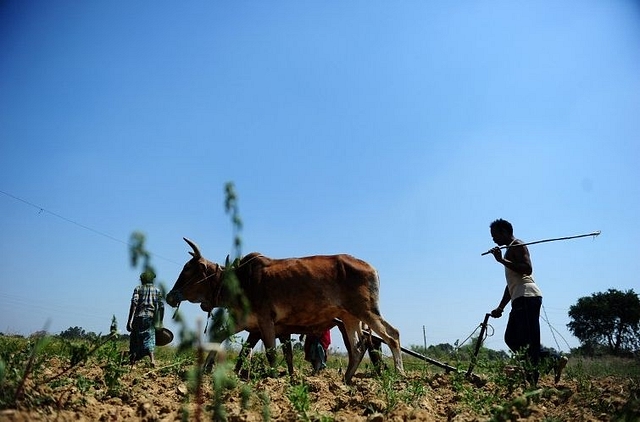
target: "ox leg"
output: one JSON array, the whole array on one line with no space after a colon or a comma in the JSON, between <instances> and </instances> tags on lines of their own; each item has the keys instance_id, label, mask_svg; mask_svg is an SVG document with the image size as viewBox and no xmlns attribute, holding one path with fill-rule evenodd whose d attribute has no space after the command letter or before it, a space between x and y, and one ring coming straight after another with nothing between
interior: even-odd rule
<instances>
[{"instance_id":1,"label":"ox leg","mask_svg":"<svg viewBox=\"0 0 640 422\"><path fill-rule=\"evenodd\" d=\"M348 334L343 322L336 322L336 326L341 333L344 343L347 348L348 356L351 357L350 351L353 348L357 349L355 363L356 370L361 362L364 355L365 350L362 346L362 342L360 340L356 340L355 344L350 344L351 341ZM357 331L356 329L356 334L360 335L359 323Z\"/></svg>"},{"instance_id":2,"label":"ox leg","mask_svg":"<svg viewBox=\"0 0 640 422\"><path fill-rule=\"evenodd\" d=\"M217 357L217 351L215 350L211 350L207 355L203 367L203 372L206 373L211 373Z\"/></svg>"},{"instance_id":3,"label":"ox leg","mask_svg":"<svg viewBox=\"0 0 640 422\"><path fill-rule=\"evenodd\" d=\"M293 352L291 339L291 335L283 335L279 337L279 340L282 344L283 352L287 366L289 374L292 378L294 374L293 359Z\"/></svg>"},{"instance_id":4,"label":"ox leg","mask_svg":"<svg viewBox=\"0 0 640 422\"><path fill-rule=\"evenodd\" d=\"M365 336L367 351L372 364L377 375L381 375L383 369L386 369L386 366L383 361L382 356L382 341L369 335Z\"/></svg>"},{"instance_id":5,"label":"ox leg","mask_svg":"<svg viewBox=\"0 0 640 422\"><path fill-rule=\"evenodd\" d=\"M224 330L215 330L212 328L209 332L209 342L221 344L227 339L229 335L228 331ZM207 355L203 367L203 371L206 373L210 373L214 365L217 358L218 350L211 350Z\"/></svg>"},{"instance_id":6,"label":"ox leg","mask_svg":"<svg viewBox=\"0 0 640 422\"><path fill-rule=\"evenodd\" d=\"M382 369L386 369L386 365L384 363L382 359L382 341L377 337L373 336L369 327L365 325L363 328L364 330L363 342L364 342L366 350L369 356L375 372L377 375L381 375Z\"/></svg>"},{"instance_id":7,"label":"ox leg","mask_svg":"<svg viewBox=\"0 0 640 422\"><path fill-rule=\"evenodd\" d=\"M269 363L272 368L276 368L276 347L275 342L276 338L275 333L275 328L272 320L260 325L262 340L264 344L266 351L266 355Z\"/></svg>"},{"instance_id":8,"label":"ox leg","mask_svg":"<svg viewBox=\"0 0 640 422\"><path fill-rule=\"evenodd\" d=\"M366 320L362 320L377 334L378 334L389 347L392 353L394 361L394 365L396 369L400 374L404 374L403 362L402 362L400 338L399 331L382 318L382 316L378 314L370 314Z\"/></svg>"},{"instance_id":9,"label":"ox leg","mask_svg":"<svg viewBox=\"0 0 640 422\"><path fill-rule=\"evenodd\" d=\"M351 380L357 369L364 355L365 349L358 335L360 328L360 322L354 319L346 318L343 321L344 327L340 329L340 324L338 324L339 328L343 336L348 353L348 364L344 379L346 384L350 384Z\"/></svg>"},{"instance_id":10,"label":"ox leg","mask_svg":"<svg viewBox=\"0 0 640 422\"><path fill-rule=\"evenodd\" d=\"M242 376L248 376L248 370L243 370L244 365L247 357L260 339L260 334L257 332L250 332L245 343L244 342L237 358L235 368L234 367L235 373L240 374L242 371Z\"/></svg>"}]
</instances>

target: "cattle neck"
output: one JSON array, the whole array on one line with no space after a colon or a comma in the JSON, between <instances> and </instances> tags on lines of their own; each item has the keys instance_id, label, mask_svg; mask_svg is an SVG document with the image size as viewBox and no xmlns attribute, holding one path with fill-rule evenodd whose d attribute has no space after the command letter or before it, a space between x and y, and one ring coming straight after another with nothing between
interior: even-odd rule
<instances>
[{"instance_id":1,"label":"cattle neck","mask_svg":"<svg viewBox=\"0 0 640 422\"><path fill-rule=\"evenodd\" d=\"M218 278L217 286L214 286L213 278L210 282L212 293L212 302L213 306L219 305L221 300L222 291L224 283L226 268L217 264L215 264L215 271L211 275L217 274L219 271L220 275ZM208 263L212 266L214 265L213 263ZM207 265L207 269L210 267Z\"/></svg>"},{"instance_id":2,"label":"cattle neck","mask_svg":"<svg viewBox=\"0 0 640 422\"><path fill-rule=\"evenodd\" d=\"M214 275L219 274L216 278L218 281L218 285L214 287L214 280L211 281L212 299L213 306L219 306L226 298L227 300L230 293L226 288L226 283L227 273L230 271L235 271L249 264L257 258L263 257L263 254L257 254L245 260L244 259L236 260L228 266L221 266L206 260L205 271L205 278L209 278ZM207 271L212 267L215 267L212 274L207 275Z\"/></svg>"},{"instance_id":3,"label":"cattle neck","mask_svg":"<svg viewBox=\"0 0 640 422\"><path fill-rule=\"evenodd\" d=\"M219 305L224 283L223 281L225 277L226 267L221 266L218 264L207 260L203 258L205 262L203 274L203 278L198 282L203 282L208 280L209 288L211 295L211 304L214 308Z\"/></svg>"}]
</instances>

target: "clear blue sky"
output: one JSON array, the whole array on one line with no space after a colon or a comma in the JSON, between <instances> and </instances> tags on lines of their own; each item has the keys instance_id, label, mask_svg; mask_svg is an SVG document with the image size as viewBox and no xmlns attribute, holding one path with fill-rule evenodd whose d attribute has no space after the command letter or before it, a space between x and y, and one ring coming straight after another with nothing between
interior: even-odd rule
<instances>
[{"instance_id":1,"label":"clear blue sky","mask_svg":"<svg viewBox=\"0 0 640 422\"><path fill-rule=\"evenodd\" d=\"M127 243L133 230L145 232L160 281L171 287L189 255L183 235L196 241L207 258L220 262L232 251L232 229L223 207L225 182L235 182L243 224L243 253L258 251L273 258L346 252L366 260L378 269L381 281L380 305L385 318L400 329L403 346L422 345L424 327L429 345L464 340L499 301L505 284L502 266L481 253L493 246L488 226L496 217L511 220L517 237L527 241L603 230L601 237L535 245L530 249L547 316L572 348L580 344L566 329L568 308L580 297L612 288L638 291L640 267L640 6L634 1L446 2L403 1L233 2L11 1L0 4L0 332L27 334L47 327L53 334L75 325L94 332L107 332L114 313L123 331L138 270L130 268ZM486 346L502 350L506 316L492 322L496 332ZM197 305L185 304L180 308L191 325L204 316ZM544 321L541 334L546 345L557 347ZM343 344L334 332L334 345Z\"/></svg>"}]
</instances>

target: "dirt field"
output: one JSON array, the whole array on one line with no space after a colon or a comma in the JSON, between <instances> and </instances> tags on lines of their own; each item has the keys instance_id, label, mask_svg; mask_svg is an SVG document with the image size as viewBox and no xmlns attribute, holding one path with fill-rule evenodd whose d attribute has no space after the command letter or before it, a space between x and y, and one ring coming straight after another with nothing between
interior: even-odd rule
<instances>
[{"instance_id":1,"label":"dirt field","mask_svg":"<svg viewBox=\"0 0 640 422\"><path fill-rule=\"evenodd\" d=\"M256 377L247 383L234 377L207 375L203 376L199 406L185 366L160 360L156 368L151 368L147 361L132 368L125 366L117 380L111 380L111 393L104 380L109 367L84 364L58 380L45 384L27 378L24 397L19 403L19 408L0 410L1 421L110 421L131 420L156 421L211 420L216 402L220 404L217 415L225 414L228 421L292 421L307 420L332 421L477 421L493 420L534 421L575 421L640 420L638 397L640 384L638 380L607 376L590 379L586 374L569 365L564 378L555 386L551 375L544 376L537 390L525 392L520 385L498 377L481 385L473 385L461 376L443 373L415 362L407 361L407 375L399 378L393 370L376 377L366 365L360 367L350 387L343 383L339 369L330 368L314 376L303 363L293 381L283 373L275 377ZM31 377L41 380L50 378L63 371L68 364L53 358L44 363L42 372ZM212 386L217 380L219 386L217 400Z\"/></svg>"}]
</instances>

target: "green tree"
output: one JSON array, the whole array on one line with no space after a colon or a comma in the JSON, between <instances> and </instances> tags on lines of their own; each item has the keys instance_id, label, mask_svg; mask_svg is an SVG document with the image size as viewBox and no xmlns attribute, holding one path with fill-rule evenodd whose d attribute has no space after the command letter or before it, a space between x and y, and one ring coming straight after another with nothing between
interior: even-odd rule
<instances>
[{"instance_id":1,"label":"green tree","mask_svg":"<svg viewBox=\"0 0 640 422\"><path fill-rule=\"evenodd\" d=\"M620 354L640 350L640 298L632 289L625 292L614 289L610 289L606 292L595 293L588 297L581 297L575 305L571 306L568 313L571 320L567 325L568 329L588 348L598 345L604 346L613 354Z\"/></svg>"},{"instance_id":2,"label":"green tree","mask_svg":"<svg viewBox=\"0 0 640 422\"><path fill-rule=\"evenodd\" d=\"M79 339L84 338L86 334L84 329L80 328L82 327L74 326L76 327L70 327L59 334L60 337L66 339Z\"/></svg>"}]
</instances>

